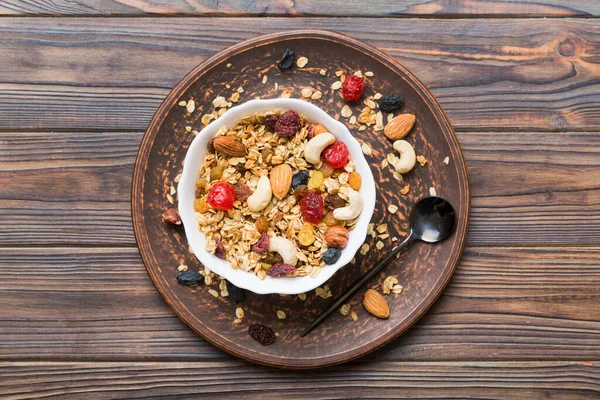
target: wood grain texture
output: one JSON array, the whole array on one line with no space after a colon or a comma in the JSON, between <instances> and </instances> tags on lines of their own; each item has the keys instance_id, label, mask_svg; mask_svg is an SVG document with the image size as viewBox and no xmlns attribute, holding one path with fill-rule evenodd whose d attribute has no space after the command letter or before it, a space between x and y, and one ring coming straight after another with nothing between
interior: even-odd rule
<instances>
[{"instance_id":1,"label":"wood grain texture","mask_svg":"<svg viewBox=\"0 0 600 400\"><path fill-rule=\"evenodd\" d=\"M126 362L117 363L55 362L42 363L24 362L8 363L0 366L0 389L7 399L26 399L56 397L71 399L103 398L147 398L151 399L207 397L257 399L304 399L310 386L310 399L339 399L351 397L368 399L397 398L437 399L444 398L499 399L591 399L600 396L600 369L597 363L588 362L578 363L544 362L534 363L504 362L395 362L382 362L339 366L322 371L302 372L278 371L264 367L252 366L240 361L195 363L171 362L154 363Z\"/></svg>"},{"instance_id":2,"label":"wood grain texture","mask_svg":"<svg viewBox=\"0 0 600 400\"><path fill-rule=\"evenodd\" d=\"M342 18L158 18L1 18L0 23L0 54L0 130L66 130L143 131L167 93L188 71L215 52L240 41L264 33L301 28L326 28L348 34L365 41L389 53L417 75L434 92L457 130L508 130L578 131L600 130L599 52L600 35L595 19L523 19L489 20Z\"/></svg>"},{"instance_id":3,"label":"wood grain texture","mask_svg":"<svg viewBox=\"0 0 600 400\"><path fill-rule=\"evenodd\" d=\"M56 133L0 133L0 212L11 217L0 219L0 245L114 245L135 246L130 216L130 188L133 165L142 133ZM592 133L469 132L457 134L467 161L472 193L472 206L468 240L469 245L489 245L600 244L600 134Z\"/></svg>"},{"instance_id":4,"label":"wood grain texture","mask_svg":"<svg viewBox=\"0 0 600 400\"><path fill-rule=\"evenodd\" d=\"M112 0L105 1L89 0L78 0L74 1L60 0L49 2L39 1L8 0L0 2L0 15L110 15L114 16L163 15L232 16L343 16L377 17L408 16L414 17L423 16L466 17L478 16L501 17L532 17L596 16L600 14L600 6L593 0L580 0L576 2L565 0L510 1L506 0L373 0L367 3L338 0L323 2L316 2L308 0L278 0L272 1L264 0L252 1L236 0L214 1L202 0L194 1L174 0L167 2L159 2L151 0L130 0L126 1Z\"/></svg>"},{"instance_id":5,"label":"wood grain texture","mask_svg":"<svg viewBox=\"0 0 600 400\"><path fill-rule=\"evenodd\" d=\"M399 339L363 360L414 361L443 360L547 360L600 360L600 247L549 248L514 248L467 247L454 276L443 295L426 316ZM0 360L147 360L204 360L233 358L204 341L183 324L167 306L149 279L136 249L102 248L0 248L0 257ZM368 318L361 306L357 306L360 318ZM179 261L174 259L172 265L174 271ZM231 320L235 316L231 307Z\"/></svg>"}]
</instances>

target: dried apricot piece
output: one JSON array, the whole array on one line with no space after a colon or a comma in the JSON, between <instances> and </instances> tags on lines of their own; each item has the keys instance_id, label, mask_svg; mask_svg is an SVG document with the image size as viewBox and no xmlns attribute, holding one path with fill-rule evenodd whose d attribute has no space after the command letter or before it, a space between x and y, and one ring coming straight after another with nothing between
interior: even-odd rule
<instances>
[{"instance_id":1,"label":"dried apricot piece","mask_svg":"<svg viewBox=\"0 0 600 400\"><path fill-rule=\"evenodd\" d=\"M357 191L360 190L362 183L362 178L359 172L351 172L349 175L348 182L351 188Z\"/></svg>"}]
</instances>

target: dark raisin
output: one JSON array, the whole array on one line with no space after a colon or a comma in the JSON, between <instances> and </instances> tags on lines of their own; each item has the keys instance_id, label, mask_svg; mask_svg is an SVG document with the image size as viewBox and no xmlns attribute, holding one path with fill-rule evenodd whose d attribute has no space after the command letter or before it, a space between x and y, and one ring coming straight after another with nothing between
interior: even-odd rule
<instances>
[{"instance_id":1,"label":"dark raisin","mask_svg":"<svg viewBox=\"0 0 600 400\"><path fill-rule=\"evenodd\" d=\"M275 125L275 132L282 137L291 137L295 135L298 131L300 127L300 116L296 111L292 110L288 110L280 117Z\"/></svg>"},{"instance_id":2,"label":"dark raisin","mask_svg":"<svg viewBox=\"0 0 600 400\"><path fill-rule=\"evenodd\" d=\"M307 192L308 194L308 186L306 185L299 185L294 191L294 196L299 199L300 198L302 198Z\"/></svg>"},{"instance_id":3,"label":"dark raisin","mask_svg":"<svg viewBox=\"0 0 600 400\"><path fill-rule=\"evenodd\" d=\"M199 283L203 281L204 277L199 273L195 271L185 271L183 272L179 272L176 277L178 283L183 285L190 286L198 285Z\"/></svg>"},{"instance_id":4,"label":"dark raisin","mask_svg":"<svg viewBox=\"0 0 600 400\"><path fill-rule=\"evenodd\" d=\"M295 58L295 54L294 50L287 48L278 64L279 69L284 70L290 68L293 64Z\"/></svg>"},{"instance_id":5,"label":"dark raisin","mask_svg":"<svg viewBox=\"0 0 600 400\"><path fill-rule=\"evenodd\" d=\"M226 281L227 292L229 293L229 298L236 302L240 302L244 300L244 290L236 286L230 282Z\"/></svg>"},{"instance_id":6,"label":"dark raisin","mask_svg":"<svg viewBox=\"0 0 600 400\"><path fill-rule=\"evenodd\" d=\"M235 193L235 199L240 201L244 201L252 194L251 190L247 184L239 182L234 185L233 185Z\"/></svg>"},{"instance_id":7,"label":"dark raisin","mask_svg":"<svg viewBox=\"0 0 600 400\"><path fill-rule=\"evenodd\" d=\"M275 132L275 126L279 118L277 115L270 115L266 117L265 117L263 121L263 123L266 127L268 131L273 132Z\"/></svg>"},{"instance_id":8,"label":"dark raisin","mask_svg":"<svg viewBox=\"0 0 600 400\"><path fill-rule=\"evenodd\" d=\"M333 264L338 261L342 253L340 249L334 248L330 248L324 252L321 259L325 262L325 264L329 265Z\"/></svg>"},{"instance_id":9,"label":"dark raisin","mask_svg":"<svg viewBox=\"0 0 600 400\"><path fill-rule=\"evenodd\" d=\"M260 324L253 324L249 326L248 332L251 337L259 343L264 346L268 346L276 342L276 338L275 333L273 329L264 325Z\"/></svg>"},{"instance_id":10,"label":"dark raisin","mask_svg":"<svg viewBox=\"0 0 600 400\"><path fill-rule=\"evenodd\" d=\"M309 177L309 172L305 170L301 170L294 174L292 179L292 183L291 185L294 190L299 186L302 185L307 185Z\"/></svg>"},{"instance_id":11,"label":"dark raisin","mask_svg":"<svg viewBox=\"0 0 600 400\"><path fill-rule=\"evenodd\" d=\"M293 266L289 264L281 263L277 263L279 264L274 264L269 270L268 275L272 277L282 277L288 275L286 274L291 274L297 271L296 267Z\"/></svg>"},{"instance_id":12,"label":"dark raisin","mask_svg":"<svg viewBox=\"0 0 600 400\"><path fill-rule=\"evenodd\" d=\"M259 253L263 253L267 251L269 246L269 237L267 233L262 233L260 238L257 243L252 246L252 250L255 252Z\"/></svg>"},{"instance_id":13,"label":"dark raisin","mask_svg":"<svg viewBox=\"0 0 600 400\"><path fill-rule=\"evenodd\" d=\"M240 172L242 176L243 176L247 169L245 168L245 164L243 163L238 163L233 166L236 170L236 171Z\"/></svg>"},{"instance_id":14,"label":"dark raisin","mask_svg":"<svg viewBox=\"0 0 600 400\"><path fill-rule=\"evenodd\" d=\"M209 153L215 153L214 140L216 139L212 138L207 143L207 149Z\"/></svg>"},{"instance_id":15,"label":"dark raisin","mask_svg":"<svg viewBox=\"0 0 600 400\"><path fill-rule=\"evenodd\" d=\"M389 95L382 97L379 101L379 106L380 110L387 112L391 112L400 108L404 105L404 100L402 96L395 94L391 94L393 95Z\"/></svg>"},{"instance_id":16,"label":"dark raisin","mask_svg":"<svg viewBox=\"0 0 600 400\"><path fill-rule=\"evenodd\" d=\"M274 264L283 263L283 259L282 258L278 253L271 252L267 253L265 258L260 261L265 263L273 265Z\"/></svg>"},{"instance_id":17,"label":"dark raisin","mask_svg":"<svg viewBox=\"0 0 600 400\"><path fill-rule=\"evenodd\" d=\"M326 208L331 210L343 207L347 206L346 205L346 201L336 194L330 194L326 196L324 200L324 204Z\"/></svg>"},{"instance_id":18,"label":"dark raisin","mask_svg":"<svg viewBox=\"0 0 600 400\"><path fill-rule=\"evenodd\" d=\"M221 259L226 259L226 252L224 247L220 239L218 237L215 241L217 246L215 250L215 256Z\"/></svg>"},{"instance_id":19,"label":"dark raisin","mask_svg":"<svg viewBox=\"0 0 600 400\"><path fill-rule=\"evenodd\" d=\"M307 140L311 140L314 136L315 129L314 129L313 125L308 125L307 130Z\"/></svg>"}]
</instances>

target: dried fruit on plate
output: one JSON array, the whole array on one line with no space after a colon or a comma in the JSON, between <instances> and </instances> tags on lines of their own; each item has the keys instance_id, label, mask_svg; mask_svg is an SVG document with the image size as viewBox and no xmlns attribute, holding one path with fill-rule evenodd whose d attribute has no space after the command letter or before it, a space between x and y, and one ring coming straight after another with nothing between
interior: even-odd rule
<instances>
[{"instance_id":1,"label":"dried fruit on plate","mask_svg":"<svg viewBox=\"0 0 600 400\"><path fill-rule=\"evenodd\" d=\"M396 94L387 95L382 97L379 101L379 106L380 110L387 112L391 112L396 110L400 108L404 105L404 100L402 96Z\"/></svg>"},{"instance_id":2,"label":"dried fruit on plate","mask_svg":"<svg viewBox=\"0 0 600 400\"><path fill-rule=\"evenodd\" d=\"M355 75L350 75L345 80L342 85L342 96L346 101L351 102L355 102L359 100L363 93L364 89L364 79Z\"/></svg>"},{"instance_id":3,"label":"dried fruit on plate","mask_svg":"<svg viewBox=\"0 0 600 400\"><path fill-rule=\"evenodd\" d=\"M295 53L293 49L287 48L278 64L279 69L284 70L288 69L293 65L295 57Z\"/></svg>"},{"instance_id":4,"label":"dried fruit on plate","mask_svg":"<svg viewBox=\"0 0 600 400\"><path fill-rule=\"evenodd\" d=\"M229 294L229 298L235 302L240 302L244 300L244 290L236 286L230 282L226 280L226 285L227 291Z\"/></svg>"},{"instance_id":5,"label":"dried fruit on plate","mask_svg":"<svg viewBox=\"0 0 600 400\"><path fill-rule=\"evenodd\" d=\"M264 346L268 346L276 342L276 337L275 333L272 328L266 326L261 324L251 324L248 330L249 334L253 339L259 343Z\"/></svg>"},{"instance_id":6,"label":"dried fruit on plate","mask_svg":"<svg viewBox=\"0 0 600 400\"><path fill-rule=\"evenodd\" d=\"M178 283L187 286L193 286L197 285L203 281L204 277L199 273L195 271L185 271L177 273L176 278Z\"/></svg>"},{"instance_id":7,"label":"dried fruit on plate","mask_svg":"<svg viewBox=\"0 0 600 400\"><path fill-rule=\"evenodd\" d=\"M162 218L163 222L174 225L181 225L182 223L178 210L174 208L170 208L172 209L168 209L163 213Z\"/></svg>"}]
</instances>

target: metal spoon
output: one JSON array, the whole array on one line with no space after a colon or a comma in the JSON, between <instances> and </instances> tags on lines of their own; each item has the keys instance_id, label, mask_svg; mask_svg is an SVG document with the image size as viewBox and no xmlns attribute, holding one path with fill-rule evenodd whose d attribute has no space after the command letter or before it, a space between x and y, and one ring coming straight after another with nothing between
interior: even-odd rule
<instances>
[{"instance_id":1,"label":"metal spoon","mask_svg":"<svg viewBox=\"0 0 600 400\"><path fill-rule=\"evenodd\" d=\"M378 272L405 247L417 239L429 243L433 243L441 241L445 239L453 232L455 225L455 212L451 204L447 201L439 197L426 197L417 202L412 210L409 218L411 230L407 238L397 246L376 266L366 274L328 308L300 334L301 337L305 336L317 326L326 318L337 309L351 296L371 278Z\"/></svg>"}]
</instances>

